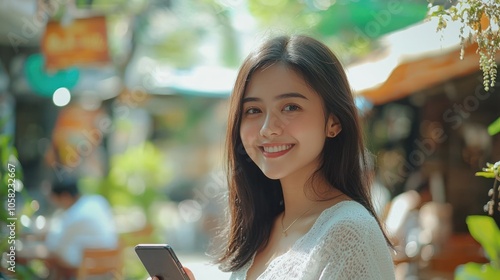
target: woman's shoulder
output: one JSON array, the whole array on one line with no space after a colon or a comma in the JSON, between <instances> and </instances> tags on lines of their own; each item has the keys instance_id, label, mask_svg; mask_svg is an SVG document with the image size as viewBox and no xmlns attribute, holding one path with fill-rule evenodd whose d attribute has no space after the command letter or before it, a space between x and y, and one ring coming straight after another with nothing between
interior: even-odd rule
<instances>
[{"instance_id":1,"label":"woman's shoulder","mask_svg":"<svg viewBox=\"0 0 500 280\"><path fill-rule=\"evenodd\" d=\"M316 226L311 229L309 242L314 243L312 240L320 240L315 242L314 249L318 253L326 251L330 253L339 251L362 256L365 254L379 255L383 253L389 257L389 248L384 236L383 232L377 221L373 216L364 206L357 202L353 201L343 201L325 210L318 219Z\"/></svg>"},{"instance_id":2,"label":"woman's shoulder","mask_svg":"<svg viewBox=\"0 0 500 280\"><path fill-rule=\"evenodd\" d=\"M326 235L339 234L347 234L350 232L382 232L376 220L370 212L361 204L355 201L349 200L344 200L324 210L322 214L317 219L316 226L311 229L318 231L318 233Z\"/></svg>"},{"instance_id":3,"label":"woman's shoulder","mask_svg":"<svg viewBox=\"0 0 500 280\"><path fill-rule=\"evenodd\" d=\"M372 214L361 204L353 200L345 200L340 202L339 202L332 206L324 210L320 217L333 222L338 221L350 220L351 221L362 221L371 220L376 221Z\"/></svg>"},{"instance_id":4,"label":"woman's shoulder","mask_svg":"<svg viewBox=\"0 0 500 280\"><path fill-rule=\"evenodd\" d=\"M393 279L392 274L392 262L389 249L385 240L383 233L376 220L366 208L358 202L352 201L342 201L326 209L318 219L315 226L307 237L307 241L304 242L304 247L310 250L311 255L311 259L317 260L318 265L325 265L328 272L326 275L337 275L339 279L368 279L365 272L369 270L371 279ZM385 277L378 277L378 273L382 273Z\"/></svg>"}]
</instances>

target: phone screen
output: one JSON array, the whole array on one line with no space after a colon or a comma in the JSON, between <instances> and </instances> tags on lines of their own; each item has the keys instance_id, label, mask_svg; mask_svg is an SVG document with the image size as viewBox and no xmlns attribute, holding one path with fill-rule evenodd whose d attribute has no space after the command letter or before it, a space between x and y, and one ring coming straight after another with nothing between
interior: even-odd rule
<instances>
[{"instance_id":1,"label":"phone screen","mask_svg":"<svg viewBox=\"0 0 500 280\"><path fill-rule=\"evenodd\" d=\"M135 247L136 253L151 277L156 276L160 278L160 280L189 280L189 278L183 269L171 246L167 244L140 244Z\"/></svg>"}]
</instances>

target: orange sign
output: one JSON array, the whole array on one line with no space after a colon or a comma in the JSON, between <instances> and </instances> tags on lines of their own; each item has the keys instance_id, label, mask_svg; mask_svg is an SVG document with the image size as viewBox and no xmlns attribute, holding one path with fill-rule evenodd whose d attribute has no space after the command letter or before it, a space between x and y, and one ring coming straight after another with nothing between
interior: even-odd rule
<instances>
[{"instance_id":1,"label":"orange sign","mask_svg":"<svg viewBox=\"0 0 500 280\"><path fill-rule=\"evenodd\" d=\"M65 27L58 22L52 21L47 23L46 30L42 38L41 45L42 51L45 57L45 68L50 71L66 68L70 66L86 66L98 64L108 63L110 59L108 51L108 45L106 24L106 20L104 16L90 18L76 19L70 24Z\"/></svg>"}]
</instances>

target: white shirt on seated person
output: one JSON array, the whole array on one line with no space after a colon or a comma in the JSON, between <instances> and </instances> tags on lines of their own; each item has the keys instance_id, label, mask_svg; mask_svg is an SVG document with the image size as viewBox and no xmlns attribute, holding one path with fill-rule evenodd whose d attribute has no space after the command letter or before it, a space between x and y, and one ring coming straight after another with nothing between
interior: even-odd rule
<instances>
[{"instance_id":1,"label":"white shirt on seated person","mask_svg":"<svg viewBox=\"0 0 500 280\"><path fill-rule=\"evenodd\" d=\"M47 235L46 244L50 252L54 253L71 265L75 267L79 266L82 260L83 252L86 248L116 248L118 245L118 239L116 231L111 208L106 199L99 195L81 195L76 202L67 209L57 211L51 221L50 227Z\"/></svg>"}]
</instances>

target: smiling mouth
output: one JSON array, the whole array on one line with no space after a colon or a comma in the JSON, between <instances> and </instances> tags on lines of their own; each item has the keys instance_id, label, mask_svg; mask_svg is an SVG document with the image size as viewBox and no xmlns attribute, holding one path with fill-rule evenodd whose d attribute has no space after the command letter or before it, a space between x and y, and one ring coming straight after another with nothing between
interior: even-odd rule
<instances>
[{"instance_id":1,"label":"smiling mouth","mask_svg":"<svg viewBox=\"0 0 500 280\"><path fill-rule=\"evenodd\" d=\"M295 145L290 144L286 144L284 145L266 146L262 146L260 147L263 153L266 157L277 157L285 154Z\"/></svg>"}]
</instances>

